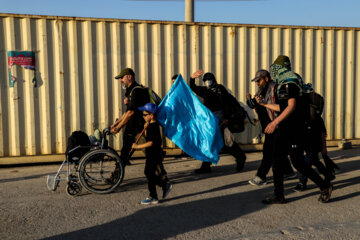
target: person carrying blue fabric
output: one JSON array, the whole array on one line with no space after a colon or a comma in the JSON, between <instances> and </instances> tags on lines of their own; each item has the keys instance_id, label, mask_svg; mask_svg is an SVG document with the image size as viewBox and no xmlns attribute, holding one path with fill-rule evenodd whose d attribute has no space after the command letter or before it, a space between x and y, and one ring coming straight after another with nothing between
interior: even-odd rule
<instances>
[{"instance_id":1,"label":"person carrying blue fabric","mask_svg":"<svg viewBox=\"0 0 360 240\"><path fill-rule=\"evenodd\" d=\"M148 103L143 106L138 108L142 113L145 123L144 127L145 129L145 136L146 142L142 144L133 143L132 148L135 149L145 149L146 159L145 169L144 172L148 180L148 188L150 193L148 197L141 201L141 204L147 205L151 204L155 204L159 203L156 189L156 185L162 187L163 191L162 199L166 198L172 188L172 184L168 180L166 174L164 174L165 171L162 164L163 158L163 151L161 146L162 142L160 128L159 124L156 119L156 113L158 109L157 105L152 103Z\"/></svg>"},{"instance_id":2,"label":"person carrying blue fabric","mask_svg":"<svg viewBox=\"0 0 360 240\"><path fill-rule=\"evenodd\" d=\"M203 70L199 69L192 74L190 80L190 89L204 100L204 104L214 115L218 117L223 137L224 137L224 131L228 123L230 113L230 109L226 108L226 98L227 94L230 94L223 85L217 83L216 79L213 73L208 72L204 74L203 80L206 86L197 86L195 83L195 78L198 78L203 75ZM234 142L231 146L224 145L223 151L224 150L234 156L237 164L236 170L239 172L243 169L246 160L246 156L237 143ZM194 172L197 173L206 173L211 172L211 162L202 162L201 167Z\"/></svg>"}]
</instances>

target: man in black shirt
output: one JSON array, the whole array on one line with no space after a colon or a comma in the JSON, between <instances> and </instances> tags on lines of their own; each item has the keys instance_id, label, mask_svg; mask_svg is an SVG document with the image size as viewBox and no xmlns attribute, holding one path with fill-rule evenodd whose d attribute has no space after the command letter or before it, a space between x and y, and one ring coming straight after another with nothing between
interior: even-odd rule
<instances>
[{"instance_id":1,"label":"man in black shirt","mask_svg":"<svg viewBox=\"0 0 360 240\"><path fill-rule=\"evenodd\" d=\"M118 133L124 126L125 128L123 134L123 146L121 150L121 159L124 164L129 165L130 163L128 158L132 145L135 141L136 135L140 133L142 130L145 122L142 116L142 112L138 108L144 105L150 101L150 97L148 91L143 87L135 81L135 75L134 71L130 68L124 68L118 76L114 77L117 79L120 79L122 86L126 89L124 103L126 105L126 109L125 113L112 124L111 129L111 133L114 134Z\"/></svg>"},{"instance_id":2,"label":"man in black shirt","mask_svg":"<svg viewBox=\"0 0 360 240\"><path fill-rule=\"evenodd\" d=\"M190 82L190 87L199 97L203 98L204 104L214 115L218 117L222 134L224 135L224 130L228 124L229 116L228 108L225 109L226 103L226 99L228 92L223 85L217 83L214 75L209 72L204 75L203 80L206 86L197 86L195 83L195 79L203 75L203 71L199 69L191 75ZM236 142L234 142L231 147L224 145L224 150L234 156L237 163L236 171L241 171L243 168L245 163L246 157L244 153ZM204 173L211 172L210 162L202 162L202 166L194 172L198 173Z\"/></svg>"},{"instance_id":3,"label":"man in black shirt","mask_svg":"<svg viewBox=\"0 0 360 240\"><path fill-rule=\"evenodd\" d=\"M297 74L291 71L289 57L280 55L271 66L271 70L274 80L278 83L277 92L277 97L276 102L279 104L264 104L263 106L280 112L279 116L267 125L265 133L271 134L279 127L279 132L275 137L275 145L273 162L274 186L274 195L263 200L264 204L285 203L283 181L283 171L282 164L279 160L278 154L287 148L294 166L299 172L312 180L320 189L320 196L318 200L322 202L328 202L332 192L332 186L330 181L322 179L310 166L305 163L304 156L304 142L305 122L309 114L307 104L302 94L302 89L303 83L301 77Z\"/></svg>"},{"instance_id":4,"label":"man in black shirt","mask_svg":"<svg viewBox=\"0 0 360 240\"><path fill-rule=\"evenodd\" d=\"M252 100L251 98L251 94L247 92L247 103L250 108L254 108L258 115L261 125L263 133L267 125L277 117L278 113L273 110L263 107L260 103L266 103L275 104L276 83L272 80L269 72L262 69L257 72L255 78L251 80L251 81L256 83L259 89ZM271 167L273 162L273 158L274 138L275 134L269 134L265 133L265 138L263 146L263 157L260 165L257 171L256 176L248 181L252 185L262 185L267 184L266 177ZM287 151L283 151L283 154L281 154L281 158L283 162L284 172L285 180L296 176L293 170L287 157Z\"/></svg>"}]
</instances>

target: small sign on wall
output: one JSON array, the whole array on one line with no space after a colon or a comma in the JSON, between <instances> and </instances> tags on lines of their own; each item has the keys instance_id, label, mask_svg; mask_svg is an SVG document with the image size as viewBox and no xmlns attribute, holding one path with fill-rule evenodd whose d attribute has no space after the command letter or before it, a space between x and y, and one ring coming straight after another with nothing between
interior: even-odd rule
<instances>
[{"instance_id":1,"label":"small sign on wall","mask_svg":"<svg viewBox=\"0 0 360 240\"><path fill-rule=\"evenodd\" d=\"M9 85L10 87L14 87L14 83L16 82L16 77L11 74L11 67L15 64L16 64L26 69L33 70L34 72L34 77L32 81L32 82L36 88L37 84L36 79L35 56L35 52L31 51L8 51L8 63L9 81Z\"/></svg>"}]
</instances>

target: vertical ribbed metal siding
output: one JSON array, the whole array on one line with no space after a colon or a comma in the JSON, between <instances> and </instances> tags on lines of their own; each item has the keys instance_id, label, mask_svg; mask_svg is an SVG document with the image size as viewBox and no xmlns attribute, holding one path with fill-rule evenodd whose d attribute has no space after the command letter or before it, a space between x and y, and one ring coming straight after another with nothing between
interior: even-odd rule
<instances>
[{"instance_id":1,"label":"vertical ribbed metal siding","mask_svg":"<svg viewBox=\"0 0 360 240\"><path fill-rule=\"evenodd\" d=\"M216 24L190 24L169 22L135 21L34 16L20 16L0 14L0 82L1 90L0 119L0 156L10 156L63 153L66 147L66 139L72 131L81 129L91 134L95 128L105 128L121 115L123 107L123 93L120 83L113 78L123 67L132 67L136 72L137 81L154 89L159 95L164 96L171 86L171 76L175 73L181 73L187 80L193 71L199 68L213 72L219 81L229 88L240 101L244 102L246 92L256 93L256 86L249 81L260 68L268 69L273 60L280 54L288 55L291 59L294 70L304 77L304 81L313 83L316 90L326 97L324 116L328 132L328 139L349 139L360 138L360 128L356 125L360 120L359 98L360 94L360 29L340 28L325 28ZM17 67L13 67L12 73L18 78L14 88L8 88L7 52L13 50L25 51L31 50L36 52L37 77L39 83L35 89L31 82L33 72ZM252 143L259 130L249 126L240 136L241 143ZM120 149L122 143L119 134L114 139L113 144L116 149Z\"/></svg>"}]
</instances>

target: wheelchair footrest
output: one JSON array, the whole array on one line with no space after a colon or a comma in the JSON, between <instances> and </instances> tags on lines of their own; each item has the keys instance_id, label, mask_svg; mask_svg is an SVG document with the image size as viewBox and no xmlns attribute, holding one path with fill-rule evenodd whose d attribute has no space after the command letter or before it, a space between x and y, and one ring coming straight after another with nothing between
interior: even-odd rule
<instances>
[{"instance_id":1,"label":"wheelchair footrest","mask_svg":"<svg viewBox=\"0 0 360 240\"><path fill-rule=\"evenodd\" d=\"M57 174L52 174L54 175L48 175L47 180L47 186L50 191L56 191L57 188L59 184L60 180L58 178Z\"/></svg>"}]
</instances>

